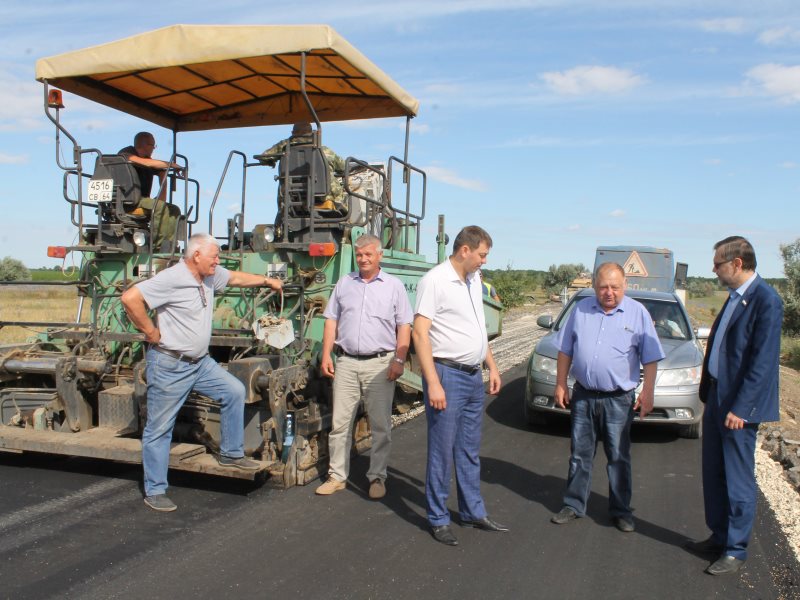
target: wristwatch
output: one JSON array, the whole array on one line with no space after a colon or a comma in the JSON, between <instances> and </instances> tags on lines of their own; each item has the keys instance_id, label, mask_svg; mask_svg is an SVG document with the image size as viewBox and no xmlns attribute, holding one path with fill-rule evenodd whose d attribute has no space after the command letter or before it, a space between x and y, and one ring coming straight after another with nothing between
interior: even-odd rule
<instances>
[{"instance_id":1,"label":"wristwatch","mask_svg":"<svg viewBox=\"0 0 800 600\"><path fill-rule=\"evenodd\" d=\"M393 363L394 362L403 365L405 364L405 360L396 356L392 358Z\"/></svg>"}]
</instances>

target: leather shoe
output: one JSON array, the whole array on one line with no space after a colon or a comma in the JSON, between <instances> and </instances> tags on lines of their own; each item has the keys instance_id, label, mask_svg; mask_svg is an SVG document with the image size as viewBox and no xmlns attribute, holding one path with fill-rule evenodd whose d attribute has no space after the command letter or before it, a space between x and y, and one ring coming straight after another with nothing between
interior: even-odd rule
<instances>
[{"instance_id":1,"label":"leather shoe","mask_svg":"<svg viewBox=\"0 0 800 600\"><path fill-rule=\"evenodd\" d=\"M577 518L577 513L571 508L566 506L561 509L559 513L551 517L551 522L559 525L567 523Z\"/></svg>"},{"instance_id":2,"label":"leather shoe","mask_svg":"<svg viewBox=\"0 0 800 600\"><path fill-rule=\"evenodd\" d=\"M452 532L450 525L443 525L441 526L431 526L431 531L435 540L443 544L451 546L458 546L458 541Z\"/></svg>"},{"instance_id":3,"label":"leather shoe","mask_svg":"<svg viewBox=\"0 0 800 600\"><path fill-rule=\"evenodd\" d=\"M726 554L720 558L705 569L705 572L711 575L722 575L734 573L738 571L744 565L745 561Z\"/></svg>"},{"instance_id":4,"label":"leather shoe","mask_svg":"<svg viewBox=\"0 0 800 600\"><path fill-rule=\"evenodd\" d=\"M626 533L634 532L635 528L632 518L626 517L622 517L618 516L613 518L613 523L616 528L620 531Z\"/></svg>"},{"instance_id":5,"label":"leather shoe","mask_svg":"<svg viewBox=\"0 0 800 600\"><path fill-rule=\"evenodd\" d=\"M723 546L715 541L713 535L706 539L701 541L688 540L684 545L685 548L695 553L699 554L720 555L724 549Z\"/></svg>"},{"instance_id":6,"label":"leather shoe","mask_svg":"<svg viewBox=\"0 0 800 600\"><path fill-rule=\"evenodd\" d=\"M483 518L474 520L461 520L461 525L467 527L474 527L486 531L505 532L509 531L509 528L494 521L489 517L487 516Z\"/></svg>"}]
</instances>

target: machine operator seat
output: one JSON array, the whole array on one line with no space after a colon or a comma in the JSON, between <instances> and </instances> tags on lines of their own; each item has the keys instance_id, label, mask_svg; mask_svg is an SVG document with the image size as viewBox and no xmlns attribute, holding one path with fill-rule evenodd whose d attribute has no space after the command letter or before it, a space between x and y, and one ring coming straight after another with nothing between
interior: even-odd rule
<instances>
[{"instance_id":1,"label":"machine operator seat","mask_svg":"<svg viewBox=\"0 0 800 600\"><path fill-rule=\"evenodd\" d=\"M330 193L330 180L329 167L321 148L306 144L289 145L285 156L279 162L278 176L282 187L286 185L288 176L288 187L284 192L283 197L288 199L290 216L309 215L309 198L313 198L313 206L320 207L325 204L326 198Z\"/></svg>"},{"instance_id":2,"label":"machine operator seat","mask_svg":"<svg viewBox=\"0 0 800 600\"><path fill-rule=\"evenodd\" d=\"M139 206L142 198L139 177L133 165L121 155L103 155L97 158L92 180L113 179L113 190L111 202L104 202L99 205L100 216L104 222L114 222L141 227L149 218L147 212Z\"/></svg>"}]
</instances>

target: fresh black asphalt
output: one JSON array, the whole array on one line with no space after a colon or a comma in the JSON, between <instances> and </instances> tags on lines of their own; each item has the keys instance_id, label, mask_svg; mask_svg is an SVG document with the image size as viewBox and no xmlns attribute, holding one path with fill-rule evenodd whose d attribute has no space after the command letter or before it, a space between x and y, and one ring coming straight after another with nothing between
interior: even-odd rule
<instances>
[{"instance_id":1,"label":"fresh black asphalt","mask_svg":"<svg viewBox=\"0 0 800 600\"><path fill-rule=\"evenodd\" d=\"M366 498L367 456L354 457L349 488L328 498L314 496L315 484L288 490L172 471L170 495L180 509L164 515L147 509L141 501L141 467L51 456L0 454L0 598L313 598L332 599L655 598L740 599L797 597L798 566L762 498L746 570L734 576L715 578L702 573L709 561L686 551L681 544L689 537L705 537L700 476L700 442L678 438L674 431L647 427L633 429L635 534L617 532L607 514L607 482L602 447L598 451L588 517L560 526L550 524L549 517L559 510L569 454L569 431L566 419L532 431L522 420L523 366L504 373L504 388L497 397L487 397L482 449L482 490L491 517L511 527L510 533L491 533L457 526L455 489L450 502L459 547L447 547L435 542L426 529L424 494L426 432L424 415L395 429L387 498L377 503Z\"/></svg>"}]
</instances>

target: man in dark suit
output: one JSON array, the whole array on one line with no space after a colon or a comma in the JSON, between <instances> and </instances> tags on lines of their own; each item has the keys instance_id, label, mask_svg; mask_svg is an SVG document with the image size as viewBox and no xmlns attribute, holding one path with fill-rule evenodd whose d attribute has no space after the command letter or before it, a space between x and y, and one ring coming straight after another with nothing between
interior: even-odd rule
<instances>
[{"instance_id":1,"label":"man in dark suit","mask_svg":"<svg viewBox=\"0 0 800 600\"><path fill-rule=\"evenodd\" d=\"M779 420L778 380L779 376L779 352L783 307L780 297L755 271L756 261L754 249L744 237L731 236L715 244L714 271L720 282L729 288L729 297L713 325L708 344L700 387L700 397L705 404L702 456L704 499L706 523L712 533L708 539L687 544L691 550L718 557L705 571L713 576L734 573L742 567L747 557L747 547L756 510L757 487L755 479L755 445L759 422Z\"/></svg>"}]
</instances>

